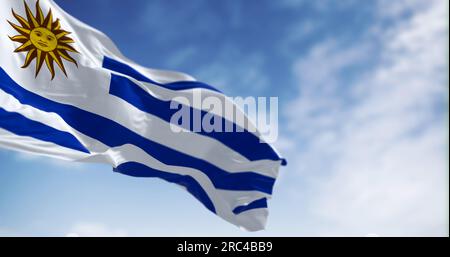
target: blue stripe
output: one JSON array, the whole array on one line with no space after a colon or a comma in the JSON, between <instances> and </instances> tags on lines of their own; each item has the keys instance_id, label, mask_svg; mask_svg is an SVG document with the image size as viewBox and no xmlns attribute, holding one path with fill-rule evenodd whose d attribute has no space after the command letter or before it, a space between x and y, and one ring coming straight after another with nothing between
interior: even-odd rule
<instances>
[{"instance_id":1,"label":"blue stripe","mask_svg":"<svg viewBox=\"0 0 450 257\"><path fill-rule=\"evenodd\" d=\"M136 70L130 66L105 56L103 62L103 68L105 68L134 78L139 81L151 83L159 86L165 88L172 90L185 90L198 88L211 90L212 91L220 92L219 90L207 84L201 82L195 81L181 81L170 83L165 84L159 83L143 75Z\"/></svg>"},{"instance_id":2,"label":"blue stripe","mask_svg":"<svg viewBox=\"0 0 450 257\"><path fill-rule=\"evenodd\" d=\"M218 141L252 161L259 160L273 160L278 161L280 158L270 145L261 141L255 134L243 129L238 129L238 126L224 118L204 111L185 106L183 108L189 109L191 118L185 128L192 131L194 127L194 112L197 112L201 122L206 115L213 117L214 121L218 121L222 124L220 132L213 131L211 132L202 130L194 132L212 138ZM179 109L170 109L171 101L163 101L153 96L127 78L119 75L112 74L109 93L120 98L134 106L138 109L156 116L170 123L172 117ZM232 128L234 132L226 132L226 128Z\"/></svg>"},{"instance_id":3,"label":"blue stripe","mask_svg":"<svg viewBox=\"0 0 450 257\"><path fill-rule=\"evenodd\" d=\"M123 126L109 119L67 104L60 103L50 100L24 89L11 79L1 67L0 69L0 88L17 99L23 104L29 105L47 112L54 112L64 119L67 124L82 133L101 142L110 147L116 147L128 144L132 144L140 148L150 155L162 162L169 165L188 167L201 171L209 177L216 188L228 190L253 190L271 194L276 179L253 172L231 173L223 170L215 166L204 160L196 158L152 141L145 138Z\"/></svg>"},{"instance_id":4,"label":"blue stripe","mask_svg":"<svg viewBox=\"0 0 450 257\"><path fill-rule=\"evenodd\" d=\"M29 119L19 113L9 112L0 107L0 127L10 132L20 136L25 136L34 138L42 141L49 142L53 143L60 146L83 152L88 153L90 152L71 134L67 132L61 131L43 124L39 122Z\"/></svg>"},{"instance_id":5,"label":"blue stripe","mask_svg":"<svg viewBox=\"0 0 450 257\"><path fill-rule=\"evenodd\" d=\"M113 171L117 172L134 177L155 177L160 178L172 183L175 183L184 187L207 208L212 212L216 214L215 208L213 203L205 191L197 181L193 178L187 175L183 175L170 173L154 169L139 163L133 162L129 162L120 165Z\"/></svg>"},{"instance_id":6,"label":"blue stripe","mask_svg":"<svg viewBox=\"0 0 450 257\"><path fill-rule=\"evenodd\" d=\"M239 206L234 209L233 212L236 215L241 213L247 211L254 209L263 208L267 208L267 199L265 198L261 198L263 199L256 200L252 202L247 205Z\"/></svg>"}]
</instances>

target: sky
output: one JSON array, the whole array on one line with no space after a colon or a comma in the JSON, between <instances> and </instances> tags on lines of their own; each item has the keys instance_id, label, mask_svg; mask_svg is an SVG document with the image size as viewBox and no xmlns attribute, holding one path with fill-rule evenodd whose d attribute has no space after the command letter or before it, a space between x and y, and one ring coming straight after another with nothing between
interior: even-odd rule
<instances>
[{"instance_id":1,"label":"sky","mask_svg":"<svg viewBox=\"0 0 450 257\"><path fill-rule=\"evenodd\" d=\"M107 34L127 57L146 67L182 71L218 88L230 96L279 96L279 138L275 145L288 162L288 167L282 167L269 205L270 215L266 231L251 233L243 231L212 214L183 189L158 179L133 178L114 173L107 165L64 162L0 149L0 235L7 236L368 236L449 236L448 85L448 0L371 0L367 1L297 0L189 0L133 0L127 1L93 0L54 0L72 15Z\"/></svg>"}]
</instances>

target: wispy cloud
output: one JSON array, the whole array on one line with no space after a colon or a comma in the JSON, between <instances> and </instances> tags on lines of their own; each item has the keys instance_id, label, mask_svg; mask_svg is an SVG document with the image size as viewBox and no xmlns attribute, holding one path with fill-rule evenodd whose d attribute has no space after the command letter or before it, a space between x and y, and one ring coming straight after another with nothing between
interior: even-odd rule
<instances>
[{"instance_id":1,"label":"wispy cloud","mask_svg":"<svg viewBox=\"0 0 450 257\"><path fill-rule=\"evenodd\" d=\"M311 222L304 230L317 235L365 235L371 233L382 235L448 235L448 170L446 166L448 142L444 117L448 104L448 64L445 60L448 55L446 48L448 37L448 5L442 1L426 1L427 6L417 0L414 5L403 1L404 5L394 3L397 11L389 15L391 26L385 26L387 2L382 0L378 7L378 21L367 33L350 45L334 40L330 40L317 44L307 55L296 62L294 69L299 81L299 96L285 109L290 121L290 130L303 145L297 152L300 157L293 167L300 167L297 172L306 187L301 193L308 193L308 200L302 200ZM402 9L409 10L410 15L405 16Z\"/></svg>"}]
</instances>

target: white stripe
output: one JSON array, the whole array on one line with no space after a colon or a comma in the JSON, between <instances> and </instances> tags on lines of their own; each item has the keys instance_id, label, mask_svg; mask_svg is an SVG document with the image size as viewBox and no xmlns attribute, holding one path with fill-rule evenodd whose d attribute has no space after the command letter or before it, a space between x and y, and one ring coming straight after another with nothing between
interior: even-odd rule
<instances>
[{"instance_id":1,"label":"white stripe","mask_svg":"<svg viewBox=\"0 0 450 257\"><path fill-rule=\"evenodd\" d=\"M5 130L0 127L0 145L5 148L12 150L28 153L34 154L66 160L72 161L82 159L89 157L89 154L67 148L54 144L54 143L42 141L31 137L17 135Z\"/></svg>"},{"instance_id":2,"label":"white stripe","mask_svg":"<svg viewBox=\"0 0 450 257\"><path fill-rule=\"evenodd\" d=\"M35 121L42 123L46 125L55 129L69 133L72 135L80 142L91 152L102 152L106 151L109 147L108 147L97 140L91 138L76 130L70 126L58 115L54 113L49 113L33 107L28 105L23 105L16 99L12 96L6 93L0 89L0 106L4 109L9 112L14 112L20 114L29 119ZM36 149L38 154L41 149ZM82 158L88 157L83 155Z\"/></svg>"}]
</instances>

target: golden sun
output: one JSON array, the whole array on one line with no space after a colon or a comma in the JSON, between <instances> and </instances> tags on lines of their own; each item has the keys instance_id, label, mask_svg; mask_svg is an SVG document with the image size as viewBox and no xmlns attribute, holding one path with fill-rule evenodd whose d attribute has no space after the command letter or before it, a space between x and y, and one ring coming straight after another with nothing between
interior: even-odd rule
<instances>
[{"instance_id":1,"label":"golden sun","mask_svg":"<svg viewBox=\"0 0 450 257\"><path fill-rule=\"evenodd\" d=\"M26 69L35 58L36 60L36 67L35 76L37 77L45 61L47 67L51 74L53 80L55 76L54 62L56 62L59 67L66 76L67 78L67 75L62 58L78 66L76 60L71 57L68 52L78 53L70 44L75 42L71 38L67 36L71 33L61 29L59 18L54 21L51 9L49 10L48 14L44 17L42 10L39 5L39 0L36 3L36 13L35 17L25 1L26 19L12 11L13 16L15 17L20 24L20 26L8 21L8 22L20 35L10 37L11 40L23 44L14 50L16 53L23 52L27 52L24 65L21 67Z\"/></svg>"}]
</instances>

